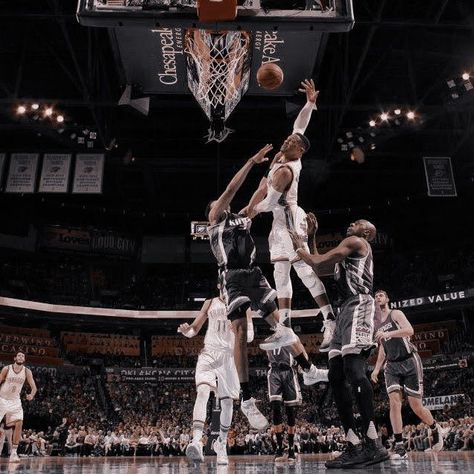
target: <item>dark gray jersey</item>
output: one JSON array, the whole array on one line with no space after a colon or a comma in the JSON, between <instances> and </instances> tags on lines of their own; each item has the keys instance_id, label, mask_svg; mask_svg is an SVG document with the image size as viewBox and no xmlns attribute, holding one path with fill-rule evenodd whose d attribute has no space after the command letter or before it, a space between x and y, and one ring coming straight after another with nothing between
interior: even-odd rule
<instances>
[{"instance_id":1,"label":"dark gray jersey","mask_svg":"<svg viewBox=\"0 0 474 474\"><path fill-rule=\"evenodd\" d=\"M373 261L372 250L370 244L366 242L368 250L367 255L363 257L358 257L348 256L343 261L336 264L335 271L335 279L338 287L339 297L345 300L353 296L364 294L372 294L373 288Z\"/></svg>"},{"instance_id":2,"label":"dark gray jersey","mask_svg":"<svg viewBox=\"0 0 474 474\"><path fill-rule=\"evenodd\" d=\"M254 263L256 252L255 244L250 234L251 221L249 218L232 213L224 212L222 218L218 223L207 228L210 239L211 249L221 270L226 269L247 269L252 267Z\"/></svg>"},{"instance_id":3,"label":"dark gray jersey","mask_svg":"<svg viewBox=\"0 0 474 474\"><path fill-rule=\"evenodd\" d=\"M389 338L382 341L383 346L386 356L387 361L398 361L406 359L412 353L416 352L416 348L410 341L410 337L405 337L401 338L397 337L395 338ZM400 326L391 318L392 310L385 321L380 323L376 329L385 332L391 332L400 329Z\"/></svg>"},{"instance_id":4,"label":"dark gray jersey","mask_svg":"<svg viewBox=\"0 0 474 474\"><path fill-rule=\"evenodd\" d=\"M268 351L267 350L267 354L269 361L270 366L274 365L278 365L280 364L288 366L293 366L295 362L293 357L288 347L283 347Z\"/></svg>"}]
</instances>

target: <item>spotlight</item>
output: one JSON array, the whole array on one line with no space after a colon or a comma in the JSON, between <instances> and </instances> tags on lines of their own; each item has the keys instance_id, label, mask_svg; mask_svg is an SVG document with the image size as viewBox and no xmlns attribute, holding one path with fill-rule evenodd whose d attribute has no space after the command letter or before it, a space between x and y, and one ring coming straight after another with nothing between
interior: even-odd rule
<instances>
[{"instance_id":1,"label":"spotlight","mask_svg":"<svg viewBox=\"0 0 474 474\"><path fill-rule=\"evenodd\" d=\"M58 123L60 123L64 122L64 116L62 115L58 115L56 119Z\"/></svg>"},{"instance_id":2,"label":"spotlight","mask_svg":"<svg viewBox=\"0 0 474 474\"><path fill-rule=\"evenodd\" d=\"M388 119L388 115L387 113L383 113L380 115L380 119L383 121L387 121Z\"/></svg>"},{"instance_id":3,"label":"spotlight","mask_svg":"<svg viewBox=\"0 0 474 474\"><path fill-rule=\"evenodd\" d=\"M409 120L413 120L415 117L415 113L413 111L409 111L406 115Z\"/></svg>"},{"instance_id":4,"label":"spotlight","mask_svg":"<svg viewBox=\"0 0 474 474\"><path fill-rule=\"evenodd\" d=\"M374 120L370 120L369 124L371 126L369 127L374 127L376 126L376 122Z\"/></svg>"},{"instance_id":5,"label":"spotlight","mask_svg":"<svg viewBox=\"0 0 474 474\"><path fill-rule=\"evenodd\" d=\"M31 106L32 110L38 110L39 108L39 104L35 103L34 102Z\"/></svg>"},{"instance_id":6,"label":"spotlight","mask_svg":"<svg viewBox=\"0 0 474 474\"><path fill-rule=\"evenodd\" d=\"M469 73L466 72L462 74L462 79L466 81L470 79L470 77Z\"/></svg>"},{"instance_id":7,"label":"spotlight","mask_svg":"<svg viewBox=\"0 0 474 474\"><path fill-rule=\"evenodd\" d=\"M52 116L53 112L53 109L50 107L49 107L45 109L44 114L44 115L48 117Z\"/></svg>"},{"instance_id":8,"label":"spotlight","mask_svg":"<svg viewBox=\"0 0 474 474\"><path fill-rule=\"evenodd\" d=\"M396 115L400 115L401 113L401 109L398 108L394 110L394 114Z\"/></svg>"},{"instance_id":9,"label":"spotlight","mask_svg":"<svg viewBox=\"0 0 474 474\"><path fill-rule=\"evenodd\" d=\"M21 105L17 107L17 113L21 115L25 113L26 111L26 107L23 105Z\"/></svg>"}]
</instances>

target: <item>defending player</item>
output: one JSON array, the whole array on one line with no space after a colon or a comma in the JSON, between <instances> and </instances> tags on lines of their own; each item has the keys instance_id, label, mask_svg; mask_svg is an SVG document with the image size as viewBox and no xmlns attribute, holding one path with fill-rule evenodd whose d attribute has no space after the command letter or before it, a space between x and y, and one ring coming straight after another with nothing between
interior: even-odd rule
<instances>
[{"instance_id":1,"label":"defending player","mask_svg":"<svg viewBox=\"0 0 474 474\"><path fill-rule=\"evenodd\" d=\"M285 462L294 463L296 459L294 445L294 439L296 431L296 407L302 404L302 397L298 378L297 367L290 350L286 347L283 347L266 352L269 360L269 369L267 375L268 389L268 393L272 409L273 425L273 430L276 436L277 442L277 450L275 458L275 462ZM284 457L283 448L284 427L283 425L283 405L285 408L288 430L288 456ZM321 379L320 381L328 381L328 379Z\"/></svg>"},{"instance_id":2,"label":"defending player","mask_svg":"<svg viewBox=\"0 0 474 474\"><path fill-rule=\"evenodd\" d=\"M197 394L193 412L193 439L186 449L186 456L192 460L204 461L202 439L204 426L206 418L207 404L211 390L215 391L220 400L221 408L219 437L214 441L213 448L217 455L217 464L228 464L227 451L227 437L233 414L233 399L239 399L240 387L238 375L233 356L235 338L231 327L231 323L227 317L227 308L222 299L218 297L205 301L199 314L190 326L187 322L178 326L178 332L189 338L193 337L198 333L207 319L208 327L204 341L204 347L199 356L196 367L195 377Z\"/></svg>"},{"instance_id":3,"label":"defending player","mask_svg":"<svg viewBox=\"0 0 474 474\"><path fill-rule=\"evenodd\" d=\"M17 453L17 449L20 439L22 431L23 415L23 411L20 398L21 391L26 380L31 390L26 397L27 401L32 401L37 391L31 370L24 366L25 360L25 354L19 351L15 356L13 365L4 366L0 374L0 422L5 416L5 424L8 428L13 426L13 439L11 452L9 462L19 462L20 460Z\"/></svg>"},{"instance_id":4,"label":"defending player","mask_svg":"<svg viewBox=\"0 0 474 474\"><path fill-rule=\"evenodd\" d=\"M372 382L377 383L380 371L385 363L385 381L390 403L390 418L395 440L393 459L403 459L407 457L402 437L403 423L401 418L403 391L407 394L409 404L413 411L431 430L432 446L427 451L441 451L444 443L439 428L429 410L422 405L423 390L423 365L415 347L410 341L410 337L415 333L412 326L402 311L389 309L389 298L385 290L378 290L375 294L375 300L381 310L381 319L376 328L375 339L380 345L376 364L371 376Z\"/></svg>"},{"instance_id":5,"label":"defending player","mask_svg":"<svg viewBox=\"0 0 474 474\"><path fill-rule=\"evenodd\" d=\"M338 412L346 434L347 445L343 453L335 459L326 462L327 468L359 468L378 463L389 458L387 451L378 445L378 437L374 421L375 417L372 386L366 375L367 365L366 360L373 346L375 303L372 295L373 287L373 258L370 243L376 236L376 226L365 220L357 220L349 225L345 239L335 248L324 254L319 254L314 244L315 255L309 254L304 247L304 241L294 230L290 233L296 253L317 272L320 264L335 264L335 277L341 302L340 312L337 316L335 333L330 345L329 356L329 379ZM352 404L351 388L356 400L362 424L363 445L356 432L356 427ZM308 228L318 228L315 215L308 213Z\"/></svg>"},{"instance_id":6,"label":"defending player","mask_svg":"<svg viewBox=\"0 0 474 474\"><path fill-rule=\"evenodd\" d=\"M294 332L279 323L279 314L275 303L276 291L271 288L259 267L255 265L256 250L254 242L250 233L251 219L231 212L230 204L253 166L268 161L266 154L272 150L272 145L267 145L245 163L245 164L234 176L226 189L218 199L209 203L205 212L210 224L208 228L211 249L218 263L221 290L236 337L234 357L239 377L242 394L241 410L247 417L251 426L257 429L264 429L269 423L255 405L255 400L251 395L249 383L247 344L247 326L246 311L250 307L266 320L275 332L259 346L264 350L270 350L280 347L293 345L295 359L305 372L305 384L317 383L322 375L319 370L308 361L303 352L303 346Z\"/></svg>"},{"instance_id":7,"label":"defending player","mask_svg":"<svg viewBox=\"0 0 474 474\"><path fill-rule=\"evenodd\" d=\"M314 80L305 80L300 91L306 93L307 102L300 112L294 124L292 134L286 138L270 167L268 175L261 180L259 187L252 197L247 207L240 211L252 218L259 213L272 211L273 217L272 229L269 235L269 244L271 261L274 266L274 277L278 298L279 310L282 324L291 315L292 285L290 275L292 265L300 279L310 292L316 303L320 309L324 319L324 337L320 347L320 352L327 352L334 330L334 315L324 285L312 269L295 253L289 234L289 230L296 231L304 240L303 247L308 251L306 225L306 214L303 209L298 206L298 184L302 166L301 161L302 155L309 150L310 142L304 134L312 115L312 111L316 109L316 102L319 92L315 90Z\"/></svg>"}]
</instances>

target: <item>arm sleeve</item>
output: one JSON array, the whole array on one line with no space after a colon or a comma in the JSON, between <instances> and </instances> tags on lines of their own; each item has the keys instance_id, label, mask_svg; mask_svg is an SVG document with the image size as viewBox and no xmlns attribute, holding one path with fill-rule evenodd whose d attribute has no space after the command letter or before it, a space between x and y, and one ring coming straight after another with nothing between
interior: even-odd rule
<instances>
[{"instance_id":1,"label":"arm sleeve","mask_svg":"<svg viewBox=\"0 0 474 474\"><path fill-rule=\"evenodd\" d=\"M316 104L311 102L306 102L306 103L298 115L294 123L293 129L293 133L300 133L304 134L305 131L310 121L313 110L317 110Z\"/></svg>"}]
</instances>

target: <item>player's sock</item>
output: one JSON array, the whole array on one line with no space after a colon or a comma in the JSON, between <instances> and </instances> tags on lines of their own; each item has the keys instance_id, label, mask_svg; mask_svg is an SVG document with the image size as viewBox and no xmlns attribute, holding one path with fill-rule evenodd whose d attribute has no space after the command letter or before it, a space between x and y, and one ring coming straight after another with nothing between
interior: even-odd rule
<instances>
[{"instance_id":1,"label":"player's sock","mask_svg":"<svg viewBox=\"0 0 474 474\"><path fill-rule=\"evenodd\" d=\"M320 308L320 310L323 316L324 320L335 320L335 318L332 306L329 304Z\"/></svg>"},{"instance_id":2,"label":"player's sock","mask_svg":"<svg viewBox=\"0 0 474 474\"><path fill-rule=\"evenodd\" d=\"M288 433L288 446L289 450L293 450L294 448L294 433Z\"/></svg>"},{"instance_id":3,"label":"player's sock","mask_svg":"<svg viewBox=\"0 0 474 474\"><path fill-rule=\"evenodd\" d=\"M193 443L197 443L201 441L202 439L203 433L204 423L199 421L193 421L193 437L192 441Z\"/></svg>"},{"instance_id":4,"label":"player's sock","mask_svg":"<svg viewBox=\"0 0 474 474\"><path fill-rule=\"evenodd\" d=\"M394 433L394 438L396 443L398 443L403 442L402 433Z\"/></svg>"},{"instance_id":5,"label":"player's sock","mask_svg":"<svg viewBox=\"0 0 474 474\"><path fill-rule=\"evenodd\" d=\"M11 454L13 455L17 455L17 446L13 445L12 447Z\"/></svg>"},{"instance_id":6,"label":"player's sock","mask_svg":"<svg viewBox=\"0 0 474 474\"><path fill-rule=\"evenodd\" d=\"M242 400L245 401L249 400L251 397L251 390L250 392L249 382L241 382L240 385L242 393Z\"/></svg>"},{"instance_id":7,"label":"player's sock","mask_svg":"<svg viewBox=\"0 0 474 474\"><path fill-rule=\"evenodd\" d=\"M277 452L278 454L282 454L283 452L283 432L276 432L277 444Z\"/></svg>"},{"instance_id":8,"label":"player's sock","mask_svg":"<svg viewBox=\"0 0 474 474\"><path fill-rule=\"evenodd\" d=\"M233 411L233 400L229 398L224 398L226 399L221 399L221 404L220 425L219 440L222 442L226 442L227 440L228 433L232 419Z\"/></svg>"},{"instance_id":9,"label":"player's sock","mask_svg":"<svg viewBox=\"0 0 474 474\"><path fill-rule=\"evenodd\" d=\"M310 369L311 368L311 364L309 360L305 357L304 353L302 353L297 356L294 357L294 358L301 368L306 371Z\"/></svg>"}]
</instances>

